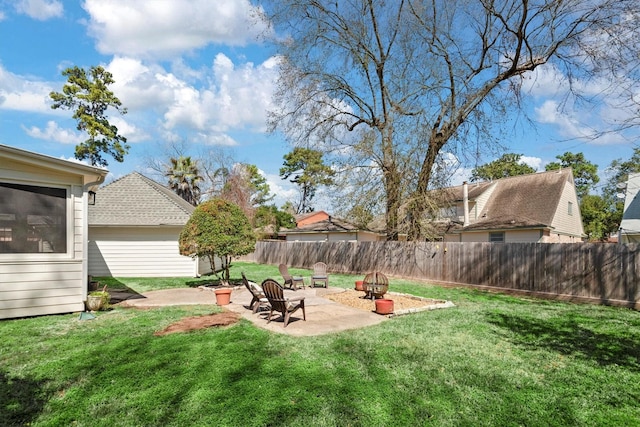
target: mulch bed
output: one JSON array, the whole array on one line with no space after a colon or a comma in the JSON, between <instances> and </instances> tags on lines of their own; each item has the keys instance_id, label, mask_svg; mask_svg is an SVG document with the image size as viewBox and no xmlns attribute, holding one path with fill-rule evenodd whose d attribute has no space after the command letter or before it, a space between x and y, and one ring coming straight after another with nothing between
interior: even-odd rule
<instances>
[{"instance_id":1,"label":"mulch bed","mask_svg":"<svg viewBox=\"0 0 640 427\"><path fill-rule=\"evenodd\" d=\"M164 330L155 332L154 336L162 336L173 333L186 332L211 327L228 326L236 323L240 319L240 315L233 312L225 311L225 312L208 315L196 316L185 318L166 327Z\"/></svg>"}]
</instances>

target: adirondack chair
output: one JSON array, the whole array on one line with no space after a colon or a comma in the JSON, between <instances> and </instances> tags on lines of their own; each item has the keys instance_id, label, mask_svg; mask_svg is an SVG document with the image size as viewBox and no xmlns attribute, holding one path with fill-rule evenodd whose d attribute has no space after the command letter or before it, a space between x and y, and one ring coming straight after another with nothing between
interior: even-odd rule
<instances>
[{"instance_id":1,"label":"adirondack chair","mask_svg":"<svg viewBox=\"0 0 640 427\"><path fill-rule=\"evenodd\" d=\"M328 288L328 280L327 267L325 263L321 262L318 262L313 265L313 274L311 280L311 286L314 287L319 283L326 288Z\"/></svg>"},{"instance_id":2,"label":"adirondack chair","mask_svg":"<svg viewBox=\"0 0 640 427\"><path fill-rule=\"evenodd\" d=\"M297 291L297 284L301 284L304 289L305 285L303 277L293 276L289 273L288 268L285 264L279 264L279 270L284 280L284 286Z\"/></svg>"},{"instance_id":3,"label":"adirondack chair","mask_svg":"<svg viewBox=\"0 0 640 427\"><path fill-rule=\"evenodd\" d=\"M270 322L274 311L281 313L284 320L284 328L288 325L291 315L299 309L301 309L303 314L303 320L306 320L306 315L304 301L304 297L300 296L301 297L284 298L284 289L279 283L271 279L267 279L262 282L262 288L271 308L268 318L268 323Z\"/></svg>"},{"instance_id":4,"label":"adirondack chair","mask_svg":"<svg viewBox=\"0 0 640 427\"><path fill-rule=\"evenodd\" d=\"M245 286L252 296L252 299L249 305L249 308L252 309L253 313L257 313L261 307L269 308L269 303L261 287L257 284L248 280L242 271L242 276L243 282Z\"/></svg>"}]
</instances>

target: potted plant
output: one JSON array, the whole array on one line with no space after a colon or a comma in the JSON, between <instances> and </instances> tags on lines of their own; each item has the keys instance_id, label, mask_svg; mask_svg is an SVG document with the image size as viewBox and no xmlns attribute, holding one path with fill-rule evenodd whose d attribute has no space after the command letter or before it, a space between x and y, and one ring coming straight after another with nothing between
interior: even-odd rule
<instances>
[{"instance_id":1,"label":"potted plant","mask_svg":"<svg viewBox=\"0 0 640 427\"><path fill-rule=\"evenodd\" d=\"M101 291L93 291L88 294L86 304L88 311L95 311L106 310L108 307L110 299L110 294L106 290L106 284Z\"/></svg>"}]
</instances>

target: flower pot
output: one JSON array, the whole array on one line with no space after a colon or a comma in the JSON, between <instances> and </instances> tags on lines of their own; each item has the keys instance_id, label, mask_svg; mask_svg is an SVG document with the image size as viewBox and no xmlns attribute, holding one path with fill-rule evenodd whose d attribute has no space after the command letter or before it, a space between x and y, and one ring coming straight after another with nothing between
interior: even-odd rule
<instances>
[{"instance_id":1,"label":"flower pot","mask_svg":"<svg viewBox=\"0 0 640 427\"><path fill-rule=\"evenodd\" d=\"M355 290L358 291L364 291L363 285L363 281L361 280L359 281L355 281Z\"/></svg>"},{"instance_id":2,"label":"flower pot","mask_svg":"<svg viewBox=\"0 0 640 427\"><path fill-rule=\"evenodd\" d=\"M87 298L86 303L87 310L92 311L98 311L102 308L103 304L103 298L100 296L93 296L89 295Z\"/></svg>"},{"instance_id":3,"label":"flower pot","mask_svg":"<svg viewBox=\"0 0 640 427\"><path fill-rule=\"evenodd\" d=\"M387 299L378 299L376 300L375 301L376 309L376 313L384 315L391 314L393 314L394 310L394 304L393 300Z\"/></svg>"},{"instance_id":4,"label":"flower pot","mask_svg":"<svg viewBox=\"0 0 640 427\"><path fill-rule=\"evenodd\" d=\"M215 290L216 300L217 305L228 305L230 302L230 298L232 290L233 289L224 288L226 289L219 289Z\"/></svg>"}]
</instances>

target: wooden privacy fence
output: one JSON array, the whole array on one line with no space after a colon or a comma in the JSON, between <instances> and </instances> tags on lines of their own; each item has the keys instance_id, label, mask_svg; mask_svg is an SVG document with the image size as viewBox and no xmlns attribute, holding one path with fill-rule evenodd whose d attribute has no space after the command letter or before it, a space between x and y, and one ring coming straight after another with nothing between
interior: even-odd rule
<instances>
[{"instance_id":1,"label":"wooden privacy fence","mask_svg":"<svg viewBox=\"0 0 640 427\"><path fill-rule=\"evenodd\" d=\"M580 243L569 244L539 243L450 243L402 242L299 242L261 241L255 246L254 261L273 265L283 263L293 267L310 268L316 262L321 261L327 264L329 271L336 272L362 274L372 271L380 271L393 276L421 279L436 282L461 284L516 293L524 293L539 296L616 305L640 308L640 245L634 244L625 245Z\"/></svg>"}]
</instances>

